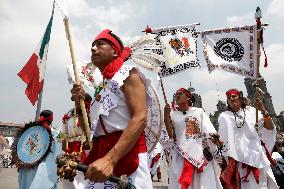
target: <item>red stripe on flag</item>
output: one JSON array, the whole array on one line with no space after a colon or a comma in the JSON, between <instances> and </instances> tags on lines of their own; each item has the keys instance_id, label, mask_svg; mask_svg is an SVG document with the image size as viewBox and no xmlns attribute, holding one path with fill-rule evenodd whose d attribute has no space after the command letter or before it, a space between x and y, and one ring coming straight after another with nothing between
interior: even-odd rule
<instances>
[{"instance_id":1,"label":"red stripe on flag","mask_svg":"<svg viewBox=\"0 0 284 189\"><path fill-rule=\"evenodd\" d=\"M38 95L41 90L42 90L43 84L44 81L39 82L39 69L37 65L38 56L34 53L33 53L29 60L19 73L17 74L27 85L27 89L26 87L25 93L33 105L35 105L35 104L38 99Z\"/></svg>"}]
</instances>

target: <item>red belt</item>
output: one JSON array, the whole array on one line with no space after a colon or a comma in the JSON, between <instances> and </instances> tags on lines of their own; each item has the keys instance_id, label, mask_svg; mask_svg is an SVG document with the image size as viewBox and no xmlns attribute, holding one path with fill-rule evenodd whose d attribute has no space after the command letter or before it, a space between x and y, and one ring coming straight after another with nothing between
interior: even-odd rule
<instances>
[{"instance_id":1,"label":"red belt","mask_svg":"<svg viewBox=\"0 0 284 189\"><path fill-rule=\"evenodd\" d=\"M117 164L114 169L114 175L117 176L125 175L126 174L128 176L135 172L139 165L139 158L138 154L147 152L145 133L143 132L136 143L130 151L123 157L120 160ZM86 160L82 162L86 165L88 165L101 158L105 156L113 147L116 144L120 137L122 133L122 131L118 131L118 132L111 133L95 138L94 144L92 149L86 159Z\"/></svg>"}]
</instances>

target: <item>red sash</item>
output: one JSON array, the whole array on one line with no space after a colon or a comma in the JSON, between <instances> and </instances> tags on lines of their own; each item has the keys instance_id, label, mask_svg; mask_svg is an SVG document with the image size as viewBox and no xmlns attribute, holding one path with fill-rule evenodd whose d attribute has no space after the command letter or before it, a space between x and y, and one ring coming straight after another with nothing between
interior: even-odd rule
<instances>
[{"instance_id":1,"label":"red sash","mask_svg":"<svg viewBox=\"0 0 284 189\"><path fill-rule=\"evenodd\" d=\"M126 174L128 176L135 172L139 165L139 158L138 154L147 152L145 133L143 132L134 146L117 164L114 169L114 175L117 176L125 175ZM86 165L88 165L101 158L105 156L113 147L116 144L120 137L122 133L122 131L117 131L119 132L116 132L105 135L95 138L94 142L93 147L90 152L86 159L86 160L82 162Z\"/></svg>"},{"instance_id":2,"label":"red sash","mask_svg":"<svg viewBox=\"0 0 284 189\"><path fill-rule=\"evenodd\" d=\"M241 182L249 182L249 180L247 179L250 173L252 172L257 184L259 183L260 172L259 169L248 165L244 163L242 163L242 168L246 168L247 170L246 175L242 177L241 178L238 170L237 161L231 157L228 157L228 163L226 167L222 172L220 177L225 184L227 189L240 189L241 185Z\"/></svg>"}]
</instances>

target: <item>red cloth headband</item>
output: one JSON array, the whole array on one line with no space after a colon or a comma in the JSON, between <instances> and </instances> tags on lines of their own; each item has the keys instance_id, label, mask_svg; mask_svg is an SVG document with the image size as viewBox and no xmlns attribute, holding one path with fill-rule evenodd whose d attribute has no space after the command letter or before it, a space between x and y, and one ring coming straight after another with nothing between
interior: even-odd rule
<instances>
[{"instance_id":1,"label":"red cloth headband","mask_svg":"<svg viewBox=\"0 0 284 189\"><path fill-rule=\"evenodd\" d=\"M53 114L52 114L48 117L40 116L39 120L37 121L38 123L43 125L43 126L49 130L50 130L50 126L49 126L48 122L52 122L53 120Z\"/></svg>"},{"instance_id":2,"label":"red cloth headband","mask_svg":"<svg viewBox=\"0 0 284 189\"><path fill-rule=\"evenodd\" d=\"M226 92L227 97L229 95L234 95L232 94L239 96L240 96L240 92L239 91L235 89L232 89Z\"/></svg>"},{"instance_id":3,"label":"red cloth headband","mask_svg":"<svg viewBox=\"0 0 284 189\"><path fill-rule=\"evenodd\" d=\"M96 37L93 43L98 40L107 40L108 44L113 48L118 56L120 55L122 51L122 47L117 39L110 34L112 31L108 29L105 29L107 30L103 30L100 34L99 33Z\"/></svg>"},{"instance_id":4,"label":"red cloth headband","mask_svg":"<svg viewBox=\"0 0 284 189\"><path fill-rule=\"evenodd\" d=\"M180 92L184 93L187 97L191 98L192 95L189 93L189 91L184 88L181 88L177 90L175 94L178 94L176 93Z\"/></svg>"}]
</instances>

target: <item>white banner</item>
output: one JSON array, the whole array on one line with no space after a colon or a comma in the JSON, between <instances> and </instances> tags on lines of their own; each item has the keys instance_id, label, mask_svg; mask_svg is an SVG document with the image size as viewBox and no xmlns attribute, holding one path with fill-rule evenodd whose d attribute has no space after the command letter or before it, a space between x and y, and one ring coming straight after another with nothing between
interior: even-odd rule
<instances>
[{"instance_id":1,"label":"white banner","mask_svg":"<svg viewBox=\"0 0 284 189\"><path fill-rule=\"evenodd\" d=\"M210 73L216 69L218 69L247 77L255 77L256 75L256 26L245 26L243 27L239 27L206 31L202 32L203 47L205 59L207 62L208 69Z\"/></svg>"},{"instance_id":2,"label":"white banner","mask_svg":"<svg viewBox=\"0 0 284 189\"><path fill-rule=\"evenodd\" d=\"M153 29L152 33L156 34L156 38L157 44L161 44L164 48L157 53L163 55L166 59L166 61L162 63L161 67L160 76L162 77L169 76L187 69L193 68L200 67L199 61L197 55L197 39L198 35L196 31L194 23L193 25L179 26L170 27L158 29Z\"/></svg>"}]
</instances>

